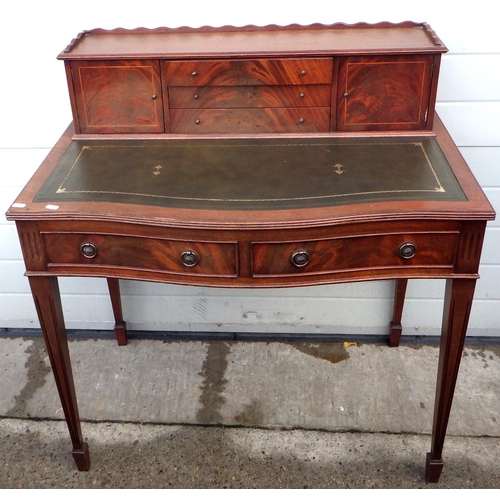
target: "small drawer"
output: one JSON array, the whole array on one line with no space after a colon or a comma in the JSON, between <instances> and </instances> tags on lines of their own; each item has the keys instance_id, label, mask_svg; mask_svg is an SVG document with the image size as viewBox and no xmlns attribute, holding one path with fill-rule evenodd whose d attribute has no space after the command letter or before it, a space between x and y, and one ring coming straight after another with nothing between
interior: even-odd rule
<instances>
[{"instance_id":1,"label":"small drawer","mask_svg":"<svg viewBox=\"0 0 500 500\"><path fill-rule=\"evenodd\" d=\"M193 109L172 109L171 114L171 133L190 134L229 133L252 133L325 132L329 131L330 115L330 108L268 108L212 109L199 110Z\"/></svg>"},{"instance_id":2,"label":"small drawer","mask_svg":"<svg viewBox=\"0 0 500 500\"><path fill-rule=\"evenodd\" d=\"M312 58L310 59L267 59L245 60L209 60L173 61L165 63L165 81L167 86L236 86L259 85L290 85L313 84L332 84L333 59L327 58Z\"/></svg>"},{"instance_id":3,"label":"small drawer","mask_svg":"<svg viewBox=\"0 0 500 500\"><path fill-rule=\"evenodd\" d=\"M179 274L191 274L213 276L237 276L237 245L233 243L199 242L98 234L76 234L46 233L43 235L49 267L60 266L81 266L151 270Z\"/></svg>"},{"instance_id":4,"label":"small drawer","mask_svg":"<svg viewBox=\"0 0 500 500\"><path fill-rule=\"evenodd\" d=\"M288 108L313 107L329 107L331 98L331 87L327 85L268 86L239 86L229 87L225 86L205 87L169 87L169 104L171 109L183 108L200 109L235 108L277 108L284 107Z\"/></svg>"},{"instance_id":5,"label":"small drawer","mask_svg":"<svg viewBox=\"0 0 500 500\"><path fill-rule=\"evenodd\" d=\"M427 234L411 234L373 235L313 241L274 243L252 243L252 272L254 277L265 276L281 276L298 273L311 275L370 269L406 267L442 267L453 268L459 233L429 233Z\"/></svg>"}]
</instances>

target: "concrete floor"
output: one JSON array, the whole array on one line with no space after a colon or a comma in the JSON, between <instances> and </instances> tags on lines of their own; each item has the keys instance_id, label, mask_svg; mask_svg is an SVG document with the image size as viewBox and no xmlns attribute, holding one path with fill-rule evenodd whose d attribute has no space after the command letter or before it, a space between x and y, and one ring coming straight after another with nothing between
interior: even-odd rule
<instances>
[{"instance_id":1,"label":"concrete floor","mask_svg":"<svg viewBox=\"0 0 500 500\"><path fill-rule=\"evenodd\" d=\"M71 339L70 348L84 435L90 446L93 467L87 472L77 472L70 454L71 447L42 339L34 337L1 337L0 348L0 488L429 488L500 488L500 345L466 345L445 445L443 476L437 485L424 483L425 452L429 451L438 351L437 345L405 344L394 350L377 343L312 343L133 340L125 348L108 339Z\"/></svg>"}]
</instances>

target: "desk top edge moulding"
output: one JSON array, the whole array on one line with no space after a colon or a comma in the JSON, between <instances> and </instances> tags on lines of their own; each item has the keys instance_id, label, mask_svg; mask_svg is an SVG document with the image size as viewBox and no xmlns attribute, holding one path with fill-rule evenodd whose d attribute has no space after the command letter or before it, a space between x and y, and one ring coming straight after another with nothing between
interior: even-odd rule
<instances>
[{"instance_id":1,"label":"desk top edge moulding","mask_svg":"<svg viewBox=\"0 0 500 500\"><path fill-rule=\"evenodd\" d=\"M7 212L7 218L16 222L30 284L73 446L72 455L79 470L89 470L90 454L81 430L57 278L63 276L107 278L119 346L128 342L120 301L119 279L218 287L284 287L388 279L395 280L394 314L389 329L389 346L397 347L402 331L401 320L407 279L446 279L446 288L431 449L424 468L427 481L437 482L443 466L442 451L476 282L486 223L496 215L435 110L440 61L447 48L427 23L355 24L268 26L91 30L80 33L58 57L65 65L73 121Z\"/></svg>"}]
</instances>

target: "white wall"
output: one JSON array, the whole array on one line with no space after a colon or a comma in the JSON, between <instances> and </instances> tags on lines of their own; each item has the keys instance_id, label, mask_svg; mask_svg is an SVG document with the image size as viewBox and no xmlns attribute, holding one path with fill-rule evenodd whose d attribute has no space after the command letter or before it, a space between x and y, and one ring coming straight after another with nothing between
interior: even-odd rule
<instances>
[{"instance_id":1,"label":"white wall","mask_svg":"<svg viewBox=\"0 0 500 500\"><path fill-rule=\"evenodd\" d=\"M178 26L269 24L401 21L408 20L428 22L451 50L443 59L437 109L492 203L500 213L500 42L493 1L485 0L472 2L448 1L426 1L415 2L372 0L345 2L318 0L285 1L259 0L240 2L222 0L178 2L151 0L136 2L30 0L2 8L0 91L0 208L2 215L71 120L63 64L54 58L81 30L94 28ZM122 286L126 319L131 329L194 331L229 331L343 333L385 333L391 315L393 284L389 282L351 284L267 291L257 290L225 290L124 282ZM38 327L14 225L0 218L0 328ZM493 222L488 227L478 287L470 325L470 335L500 335L500 222ZM104 279L62 279L61 284L67 327L85 329L112 328L112 316ZM438 334L441 319L444 282L440 281L410 281L404 320L407 334Z\"/></svg>"}]
</instances>

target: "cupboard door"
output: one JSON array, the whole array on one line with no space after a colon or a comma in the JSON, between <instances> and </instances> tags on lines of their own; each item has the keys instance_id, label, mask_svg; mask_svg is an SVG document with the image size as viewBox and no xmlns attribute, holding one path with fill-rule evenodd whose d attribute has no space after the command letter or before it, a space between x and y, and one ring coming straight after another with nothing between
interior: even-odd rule
<instances>
[{"instance_id":1,"label":"cupboard door","mask_svg":"<svg viewBox=\"0 0 500 500\"><path fill-rule=\"evenodd\" d=\"M433 61L433 56L423 55L411 55L407 56L348 57L339 62L337 130L343 131L380 130L413 130L426 129L428 108L429 108Z\"/></svg>"},{"instance_id":2,"label":"cupboard door","mask_svg":"<svg viewBox=\"0 0 500 500\"><path fill-rule=\"evenodd\" d=\"M164 132L163 103L161 90L159 61L149 60L132 61L102 61L72 62L71 67L74 84L76 108L76 113L80 126L81 133L155 133Z\"/></svg>"}]
</instances>

